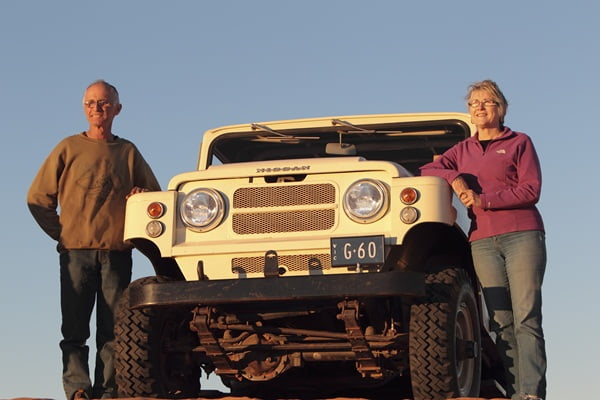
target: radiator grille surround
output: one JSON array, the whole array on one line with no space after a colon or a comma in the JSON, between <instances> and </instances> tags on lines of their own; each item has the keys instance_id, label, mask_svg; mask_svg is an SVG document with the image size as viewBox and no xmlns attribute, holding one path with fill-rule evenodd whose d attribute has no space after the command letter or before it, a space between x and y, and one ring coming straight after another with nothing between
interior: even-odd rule
<instances>
[{"instance_id":1,"label":"radiator grille surround","mask_svg":"<svg viewBox=\"0 0 600 400\"><path fill-rule=\"evenodd\" d=\"M326 231L332 229L335 223L337 211L336 202L336 190L333 184L318 184L250 187L237 189L234 193L232 201L232 228L235 233L241 235L264 234L295 232ZM277 208L277 210L269 210L269 208Z\"/></svg>"}]
</instances>

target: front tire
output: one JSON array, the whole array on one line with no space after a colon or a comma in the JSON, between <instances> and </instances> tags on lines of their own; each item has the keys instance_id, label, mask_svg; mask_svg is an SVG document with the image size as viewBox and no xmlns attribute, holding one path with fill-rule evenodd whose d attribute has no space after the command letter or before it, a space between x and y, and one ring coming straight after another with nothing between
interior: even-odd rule
<instances>
[{"instance_id":1,"label":"front tire","mask_svg":"<svg viewBox=\"0 0 600 400\"><path fill-rule=\"evenodd\" d=\"M427 301L411 306L409 346L409 358L412 389L415 400L440 400L457 397L477 397L480 391L481 371L481 335L477 305L472 284L468 274L463 269L446 269L426 276Z\"/></svg>"},{"instance_id":2,"label":"front tire","mask_svg":"<svg viewBox=\"0 0 600 400\"><path fill-rule=\"evenodd\" d=\"M172 398L197 397L200 390L200 368L191 352L172 350L177 347L181 348L190 347L190 339L194 337L190 332L188 326L191 316L189 310L177 308L153 308L129 309L130 289L135 286L158 282L158 277L147 277L135 281L126 289L118 305L115 326L115 364L117 389L120 397L155 397Z\"/></svg>"}]
</instances>

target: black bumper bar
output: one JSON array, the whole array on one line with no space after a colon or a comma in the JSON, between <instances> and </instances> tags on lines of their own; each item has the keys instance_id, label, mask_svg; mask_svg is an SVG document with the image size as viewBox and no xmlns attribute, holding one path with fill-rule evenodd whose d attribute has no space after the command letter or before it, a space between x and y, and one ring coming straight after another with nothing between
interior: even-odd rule
<instances>
[{"instance_id":1,"label":"black bumper bar","mask_svg":"<svg viewBox=\"0 0 600 400\"><path fill-rule=\"evenodd\" d=\"M199 305L213 305L258 302L291 301L312 301L330 299L388 297L397 297L401 296L418 297L425 295L425 273L410 271L393 271L387 272L338 275L298 276L282 278L267 278L223 280L161 282L142 285L132 285L130 289L130 307L135 308L154 306Z\"/></svg>"}]
</instances>

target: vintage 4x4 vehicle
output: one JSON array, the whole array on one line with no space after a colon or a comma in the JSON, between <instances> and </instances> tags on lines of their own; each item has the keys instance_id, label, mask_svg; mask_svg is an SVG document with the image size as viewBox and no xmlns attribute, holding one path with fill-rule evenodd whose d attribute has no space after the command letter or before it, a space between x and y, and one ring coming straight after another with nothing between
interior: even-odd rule
<instances>
[{"instance_id":1,"label":"vintage 4x4 vehicle","mask_svg":"<svg viewBox=\"0 0 600 400\"><path fill-rule=\"evenodd\" d=\"M490 388L501 395L501 369L473 268L466 233L469 224L466 211L442 178L419 176L419 167L474 132L468 115L459 113L427 113L350 116L279 121L222 127L204 132L196 171L175 175L164 192L139 193L128 200L124 236L151 261L157 275L132 282L123 297L116 322L116 364L118 389L123 396L193 397L199 395L201 370L217 374L233 394L308 398L363 389L422 400L475 396Z\"/></svg>"}]
</instances>

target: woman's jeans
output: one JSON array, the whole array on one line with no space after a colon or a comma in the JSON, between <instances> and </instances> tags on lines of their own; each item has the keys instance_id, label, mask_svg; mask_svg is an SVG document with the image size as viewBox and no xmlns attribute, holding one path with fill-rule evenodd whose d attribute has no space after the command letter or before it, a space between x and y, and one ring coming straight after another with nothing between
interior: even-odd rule
<instances>
[{"instance_id":1,"label":"woman's jeans","mask_svg":"<svg viewBox=\"0 0 600 400\"><path fill-rule=\"evenodd\" d=\"M524 231L504 234L471 242L472 254L477 275L482 286L486 303L491 319L492 329L497 335L497 347L502 358L507 373L508 395L518 400L525 394L546 398L546 363L545 342L542 327L542 297L541 290L546 264L545 234L540 231Z\"/></svg>"},{"instance_id":2,"label":"woman's jeans","mask_svg":"<svg viewBox=\"0 0 600 400\"><path fill-rule=\"evenodd\" d=\"M131 279L132 265L131 251L86 250L71 250L60 254L60 267L62 330L63 339L60 343L63 363L63 385L67 399L71 398L76 390L84 389L90 398L102 398L117 397L114 376L113 347L114 335L114 317L118 301ZM90 335L90 318L96 302L96 350L95 373L93 387L89 376L88 357L89 350L86 342Z\"/></svg>"}]
</instances>

